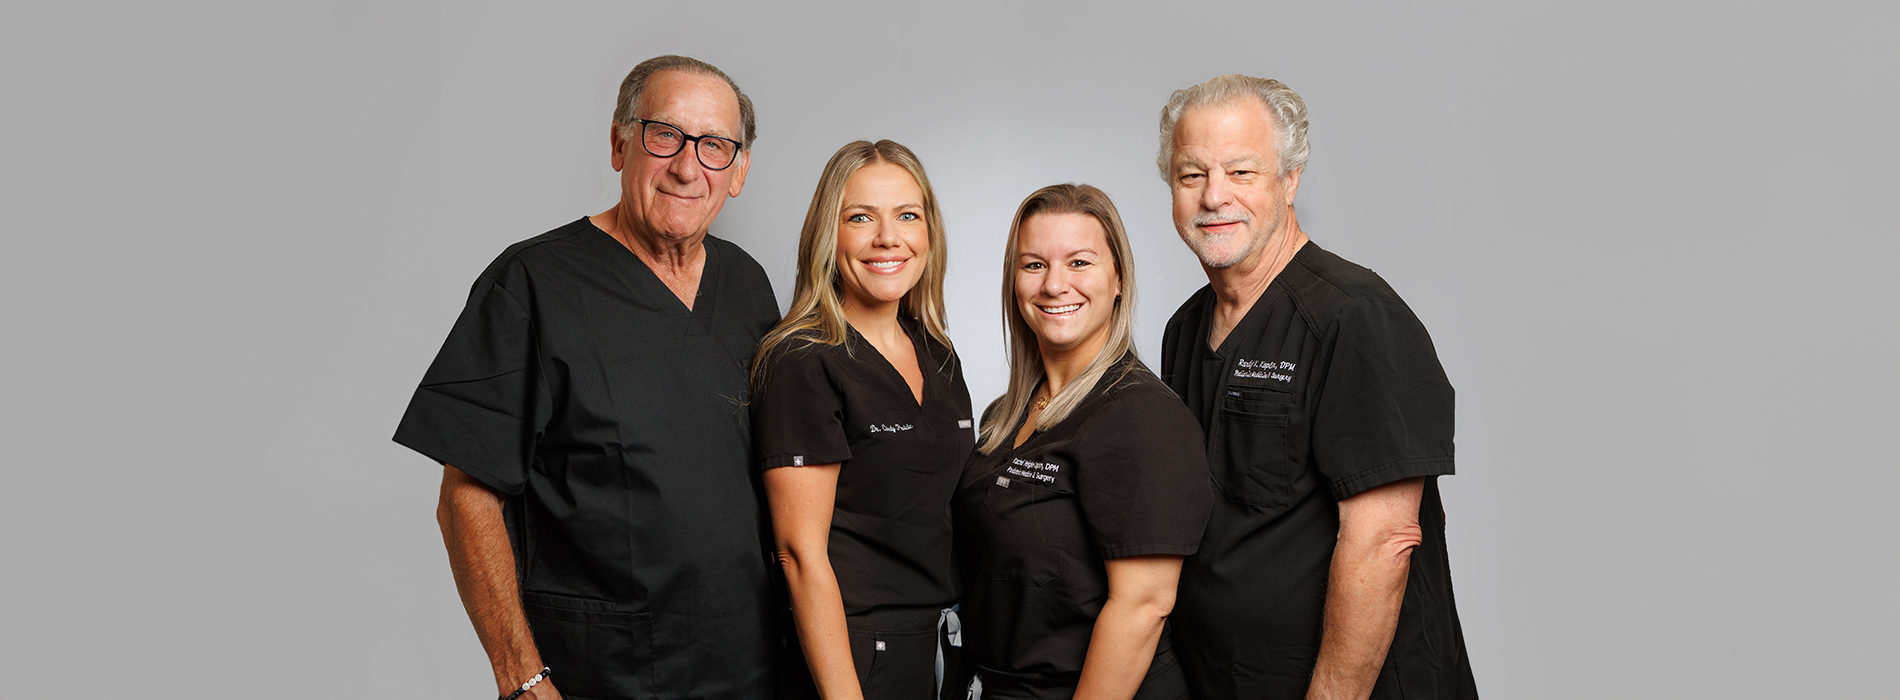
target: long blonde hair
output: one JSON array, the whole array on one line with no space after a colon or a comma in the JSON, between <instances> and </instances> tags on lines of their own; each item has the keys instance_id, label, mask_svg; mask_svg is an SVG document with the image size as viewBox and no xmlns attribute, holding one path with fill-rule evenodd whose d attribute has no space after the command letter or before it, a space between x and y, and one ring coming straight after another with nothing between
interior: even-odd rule
<instances>
[{"instance_id":1,"label":"long blonde hair","mask_svg":"<svg viewBox=\"0 0 1900 700\"><path fill-rule=\"evenodd\" d=\"M801 230L798 264L793 300L786 316L761 340L750 370L755 394L762 382L766 358L779 346L794 338L836 346L846 341L849 326L842 309L842 282L837 263L837 237L844 194L851 176L870 164L881 163L896 165L910 173L922 191L929 245L921 278L900 302L899 313L917 319L928 334L947 347L953 347L947 335L943 286L947 256L944 228L938 202L922 164L908 148L891 140L857 141L840 148L825 166Z\"/></svg>"},{"instance_id":2,"label":"long blonde hair","mask_svg":"<svg viewBox=\"0 0 1900 700\"><path fill-rule=\"evenodd\" d=\"M1035 423L1038 432L1063 421L1104 377L1113 371L1115 382L1135 367L1133 337L1133 308L1135 301L1135 280L1131 247L1117 211L1107 194L1091 185L1061 184L1039 189L1022 202L1012 221L1005 250L1002 303L1010 354L1009 384L1006 393L991 404L981 430L978 450L986 456L1012 439L1016 423L1027 411L1032 396L1045 375L1037 339L1022 316L1015 294L1015 281L1021 269L1016 260L1022 226L1032 216L1047 214L1083 214L1094 218L1102 227L1120 282L1120 294L1112 311L1107 341L1083 371L1052 397ZM1125 355L1131 362L1120 362Z\"/></svg>"}]
</instances>

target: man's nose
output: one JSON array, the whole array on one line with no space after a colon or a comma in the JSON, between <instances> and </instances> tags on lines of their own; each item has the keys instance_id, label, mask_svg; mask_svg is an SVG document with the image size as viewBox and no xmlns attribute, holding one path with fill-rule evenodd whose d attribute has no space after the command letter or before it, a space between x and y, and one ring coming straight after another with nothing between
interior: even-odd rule
<instances>
[{"instance_id":1,"label":"man's nose","mask_svg":"<svg viewBox=\"0 0 1900 700\"><path fill-rule=\"evenodd\" d=\"M668 165L668 172L682 182L688 182L699 178L703 167L698 158L696 142L686 142L680 151L672 156Z\"/></svg>"},{"instance_id":2,"label":"man's nose","mask_svg":"<svg viewBox=\"0 0 1900 700\"><path fill-rule=\"evenodd\" d=\"M1231 185L1226 179L1223 173L1209 173L1202 188L1200 205L1203 210L1212 212L1221 210L1231 200Z\"/></svg>"}]
</instances>

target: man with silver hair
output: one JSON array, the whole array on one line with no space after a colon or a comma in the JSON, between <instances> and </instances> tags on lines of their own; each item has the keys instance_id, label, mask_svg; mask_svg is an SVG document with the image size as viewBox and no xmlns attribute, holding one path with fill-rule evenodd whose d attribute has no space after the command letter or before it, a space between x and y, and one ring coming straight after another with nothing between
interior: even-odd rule
<instances>
[{"instance_id":1,"label":"man with silver hair","mask_svg":"<svg viewBox=\"0 0 1900 700\"><path fill-rule=\"evenodd\" d=\"M612 167L621 174L622 197L611 209L508 247L477 279L464 310L403 415L394 439L444 466L437 514L455 583L504 698L707 698L763 700L772 696L776 631L760 503L752 470L746 369L757 341L778 319L777 304L762 268L739 247L708 234L725 201L743 189L755 133L752 103L724 72L696 59L666 55L638 64L623 82L609 135Z\"/></svg>"},{"instance_id":2,"label":"man with silver hair","mask_svg":"<svg viewBox=\"0 0 1900 700\"><path fill-rule=\"evenodd\" d=\"M1166 327L1159 370L1206 430L1208 462L1220 495L1198 552L1185 561L1174 614L1177 651L1195 698L1202 700L1241 698L1476 698L1452 594L1437 477L1453 474L1453 392L1427 333L1412 311L1378 275L1318 247L1300 230L1293 204L1308 152L1306 107L1298 95L1278 81L1228 74L1173 94L1161 115L1158 167L1171 189L1176 230L1200 261L1210 281L1179 309Z\"/></svg>"}]
</instances>

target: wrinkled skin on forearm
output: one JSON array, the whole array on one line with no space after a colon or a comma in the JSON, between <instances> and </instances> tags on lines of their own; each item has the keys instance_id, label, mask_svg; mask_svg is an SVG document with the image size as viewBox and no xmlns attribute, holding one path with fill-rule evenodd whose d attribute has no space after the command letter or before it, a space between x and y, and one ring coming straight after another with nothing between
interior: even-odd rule
<instances>
[{"instance_id":1,"label":"wrinkled skin on forearm","mask_svg":"<svg viewBox=\"0 0 1900 700\"><path fill-rule=\"evenodd\" d=\"M1405 589L1412 551L1423 541L1418 518L1424 480L1414 478L1377 487L1340 501L1340 529L1329 573L1321 648L1307 696L1308 700L1362 700L1370 696L1394 636Z\"/></svg>"},{"instance_id":2,"label":"wrinkled skin on forearm","mask_svg":"<svg viewBox=\"0 0 1900 700\"><path fill-rule=\"evenodd\" d=\"M502 497L460 470L446 464L437 513L457 590L494 671L499 696L509 695L544 667L522 609L515 572L515 560L502 515ZM537 700L558 700L560 696L550 676L521 697Z\"/></svg>"}]
</instances>

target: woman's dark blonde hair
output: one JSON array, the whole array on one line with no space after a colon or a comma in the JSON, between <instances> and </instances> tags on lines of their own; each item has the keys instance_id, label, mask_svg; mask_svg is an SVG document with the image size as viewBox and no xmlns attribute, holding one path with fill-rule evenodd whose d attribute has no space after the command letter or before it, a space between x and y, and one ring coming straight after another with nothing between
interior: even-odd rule
<instances>
[{"instance_id":1,"label":"woman's dark blonde hair","mask_svg":"<svg viewBox=\"0 0 1900 700\"><path fill-rule=\"evenodd\" d=\"M1133 316L1135 281L1131 247L1117 211L1107 194L1091 185L1061 184L1042 188L1023 201L1012 221L1005 250L1002 303L1010 356L1009 382L1006 393L990 405L981 429L978 451L986 455L1013 439L1017 423L1027 411L1031 399L1045 375L1037 339L1022 316L1015 295L1015 283L1021 267L1016 259L1022 225L1034 215L1079 214L1091 217L1101 225L1120 284L1105 344L1083 371L1052 397L1036 421L1035 430L1040 431L1063 421L1107 374L1115 375L1108 381L1116 381L1134 367ZM1125 355L1131 362L1120 362Z\"/></svg>"},{"instance_id":2,"label":"woman's dark blonde hair","mask_svg":"<svg viewBox=\"0 0 1900 700\"><path fill-rule=\"evenodd\" d=\"M899 313L919 320L926 332L946 347L952 347L946 331L943 289L947 259L945 235L939 206L922 164L907 147L887 139L874 142L860 140L841 147L825 166L801 230L798 263L793 299L786 316L761 341L750 370L755 391L759 386L766 358L779 346L791 340L837 345L847 340L849 327L842 310L842 282L837 263L837 237L844 194L851 177L866 166L878 163L893 164L907 170L921 188L929 248L924 257L924 270L918 282L901 300Z\"/></svg>"}]
</instances>

